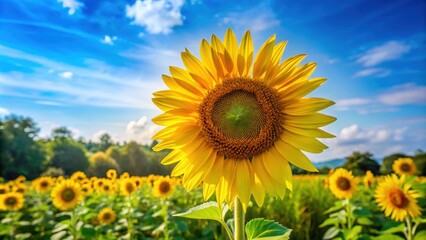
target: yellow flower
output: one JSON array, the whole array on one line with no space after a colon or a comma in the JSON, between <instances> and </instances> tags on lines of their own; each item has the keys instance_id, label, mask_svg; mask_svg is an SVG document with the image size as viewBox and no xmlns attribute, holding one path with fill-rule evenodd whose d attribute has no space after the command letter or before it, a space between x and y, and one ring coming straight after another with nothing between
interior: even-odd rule
<instances>
[{"instance_id":1,"label":"yellow flower","mask_svg":"<svg viewBox=\"0 0 426 240\"><path fill-rule=\"evenodd\" d=\"M120 179L126 179L130 177L130 176L128 172L124 172L120 175Z\"/></svg>"},{"instance_id":2,"label":"yellow flower","mask_svg":"<svg viewBox=\"0 0 426 240\"><path fill-rule=\"evenodd\" d=\"M246 207L252 194L259 205L263 204L265 192L273 196L283 197L287 188L292 189L292 176L289 162L308 171L318 171L302 151L319 153L328 147L316 139L335 137L318 128L332 123L335 118L317 112L334 104L331 100L319 98L303 98L324 83L326 78L308 79L316 67L315 62L298 66L306 55L297 55L280 63L287 41L275 44L276 36L271 36L262 46L253 61L254 52L252 39L249 30L245 33L239 47L234 33L230 29L226 32L224 41L213 35L211 41L202 40L200 48L201 61L186 49L181 56L186 69L170 67L171 76L162 75L164 82L170 89L153 93L153 101L164 113L152 119L154 123L165 127L154 135L153 139L162 141L153 150L173 149L161 162L166 165L178 163L172 172L172 176L183 176L182 181L185 188L190 190L203 183L203 195L206 200L215 192L219 204L226 202L231 204L237 196Z\"/></svg>"},{"instance_id":3,"label":"yellow flower","mask_svg":"<svg viewBox=\"0 0 426 240\"><path fill-rule=\"evenodd\" d=\"M401 175L415 175L417 171L417 170L416 166L411 158L398 158L400 159L395 160L392 166L393 169L396 174Z\"/></svg>"},{"instance_id":4,"label":"yellow flower","mask_svg":"<svg viewBox=\"0 0 426 240\"><path fill-rule=\"evenodd\" d=\"M0 195L2 195L8 192L9 192L9 187L8 186L4 184L0 184Z\"/></svg>"},{"instance_id":5,"label":"yellow flower","mask_svg":"<svg viewBox=\"0 0 426 240\"><path fill-rule=\"evenodd\" d=\"M115 190L113 184L110 180L102 179L98 179L98 187L97 185L96 189L99 193L110 194L115 192ZM101 180L103 181L100 181ZM103 184L100 184L101 183Z\"/></svg>"},{"instance_id":6,"label":"yellow flower","mask_svg":"<svg viewBox=\"0 0 426 240\"><path fill-rule=\"evenodd\" d=\"M98 219L101 224L109 224L115 221L116 215L114 211L110 208L103 208L98 215Z\"/></svg>"},{"instance_id":7,"label":"yellow flower","mask_svg":"<svg viewBox=\"0 0 426 240\"><path fill-rule=\"evenodd\" d=\"M384 181L379 184L375 192L376 201L381 208L381 210L385 212L385 215L397 221L403 221L407 215L413 218L419 216L421 213L420 208L417 204L417 200L421 195L414 190L410 190L411 184L404 184L405 176L398 178L394 173L390 176L386 176Z\"/></svg>"},{"instance_id":8,"label":"yellow flower","mask_svg":"<svg viewBox=\"0 0 426 240\"><path fill-rule=\"evenodd\" d=\"M330 177L329 180L329 186L330 190L336 197L340 199L349 198L355 193L356 189L357 181L352 174L352 172L342 168L338 168Z\"/></svg>"},{"instance_id":9,"label":"yellow flower","mask_svg":"<svg viewBox=\"0 0 426 240\"><path fill-rule=\"evenodd\" d=\"M125 178L127 179L123 179L120 181L121 191L125 196L130 196L133 192L137 190L137 187L133 180L129 178Z\"/></svg>"},{"instance_id":10,"label":"yellow flower","mask_svg":"<svg viewBox=\"0 0 426 240\"><path fill-rule=\"evenodd\" d=\"M367 170L366 175L365 175L363 180L364 182L364 184L366 188L370 188L373 185L374 181L374 176L370 170Z\"/></svg>"},{"instance_id":11,"label":"yellow flower","mask_svg":"<svg viewBox=\"0 0 426 240\"><path fill-rule=\"evenodd\" d=\"M80 188L79 184L72 180L64 180L63 182L53 188L51 193L52 201L53 205L59 209L63 211L65 211L73 208L79 203L83 200L83 194Z\"/></svg>"},{"instance_id":12,"label":"yellow flower","mask_svg":"<svg viewBox=\"0 0 426 240\"><path fill-rule=\"evenodd\" d=\"M106 173L107 178L112 179L110 180L115 180L117 177L117 173L115 169L109 169Z\"/></svg>"},{"instance_id":13,"label":"yellow flower","mask_svg":"<svg viewBox=\"0 0 426 240\"><path fill-rule=\"evenodd\" d=\"M87 179L87 177L85 173L81 171L76 171L78 172L74 172L71 176L70 179L76 182L79 182L85 179Z\"/></svg>"},{"instance_id":14,"label":"yellow flower","mask_svg":"<svg viewBox=\"0 0 426 240\"><path fill-rule=\"evenodd\" d=\"M171 194L173 193L175 185L174 184L172 178L171 180L169 176L165 177L161 177L157 179L154 183L153 188L153 195L157 197L167 197Z\"/></svg>"},{"instance_id":15,"label":"yellow flower","mask_svg":"<svg viewBox=\"0 0 426 240\"><path fill-rule=\"evenodd\" d=\"M87 184L82 184L81 187L81 191L86 195L91 195L89 194L93 193L93 189L89 183L85 183Z\"/></svg>"},{"instance_id":16,"label":"yellow flower","mask_svg":"<svg viewBox=\"0 0 426 240\"><path fill-rule=\"evenodd\" d=\"M15 211L20 209L23 207L24 199L24 195L20 193L16 192L10 192L0 195L0 210L13 211Z\"/></svg>"},{"instance_id":17,"label":"yellow flower","mask_svg":"<svg viewBox=\"0 0 426 240\"><path fill-rule=\"evenodd\" d=\"M44 176L46 177L41 177L34 180L33 180L32 184L36 191L40 193L44 193L50 190L52 187L54 183L51 177Z\"/></svg>"}]
</instances>

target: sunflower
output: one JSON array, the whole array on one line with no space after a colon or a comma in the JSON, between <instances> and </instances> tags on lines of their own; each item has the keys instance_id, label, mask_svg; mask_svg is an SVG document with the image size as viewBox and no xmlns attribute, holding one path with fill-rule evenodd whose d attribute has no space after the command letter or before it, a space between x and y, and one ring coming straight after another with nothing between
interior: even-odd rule
<instances>
[{"instance_id":1,"label":"sunflower","mask_svg":"<svg viewBox=\"0 0 426 240\"><path fill-rule=\"evenodd\" d=\"M108 178L114 181L117 177L117 171L114 169L109 169L106 173L107 178Z\"/></svg>"},{"instance_id":2,"label":"sunflower","mask_svg":"<svg viewBox=\"0 0 426 240\"><path fill-rule=\"evenodd\" d=\"M374 195L378 204L385 213L386 216L391 216L391 218L397 221L402 221L407 215L413 218L419 216L421 213L420 208L417 204L417 200L421 195L414 190L410 190L411 184L404 184L405 176L398 178L394 173L390 176L386 176L384 181L379 184L376 190Z\"/></svg>"},{"instance_id":3,"label":"sunflower","mask_svg":"<svg viewBox=\"0 0 426 240\"><path fill-rule=\"evenodd\" d=\"M137 190L137 187L133 180L129 178L128 178L121 180L120 184L121 188L121 192L126 196L130 196L133 192Z\"/></svg>"},{"instance_id":4,"label":"sunflower","mask_svg":"<svg viewBox=\"0 0 426 240\"><path fill-rule=\"evenodd\" d=\"M16 192L10 192L0 195L0 210L6 210L15 211L20 209L23 207L24 199L24 195L20 193Z\"/></svg>"},{"instance_id":5,"label":"sunflower","mask_svg":"<svg viewBox=\"0 0 426 240\"><path fill-rule=\"evenodd\" d=\"M83 181L81 180L87 179L87 177L85 173L81 171L77 171L75 172L71 175L70 179L75 181L78 182Z\"/></svg>"},{"instance_id":6,"label":"sunflower","mask_svg":"<svg viewBox=\"0 0 426 240\"><path fill-rule=\"evenodd\" d=\"M51 177L45 176L46 177L41 177L34 180L33 183L32 183L36 191L40 193L44 193L48 191L52 188L53 184L53 181Z\"/></svg>"},{"instance_id":7,"label":"sunflower","mask_svg":"<svg viewBox=\"0 0 426 240\"><path fill-rule=\"evenodd\" d=\"M102 184L100 187L98 184L97 189L97 191L101 193L107 194L111 194L111 193L115 192L115 190L112 182L108 180L104 180L103 182L102 180Z\"/></svg>"},{"instance_id":8,"label":"sunflower","mask_svg":"<svg viewBox=\"0 0 426 240\"><path fill-rule=\"evenodd\" d=\"M62 183L54 187L51 192L52 202L54 206L63 211L71 209L74 207L83 200L83 193L80 188L79 184L72 180L64 180Z\"/></svg>"},{"instance_id":9,"label":"sunflower","mask_svg":"<svg viewBox=\"0 0 426 240\"><path fill-rule=\"evenodd\" d=\"M326 78L308 79L316 67L315 62L298 66L306 55L297 55L280 63L286 45L286 41L275 44L276 36L271 36L262 46L253 61L254 52L252 39L249 30L245 33L239 47L233 30L228 29L223 42L213 34L210 44L207 40L202 40L200 48L201 61L186 49L181 55L186 69L170 67L171 76L163 75L163 79L169 90L155 92L153 101L164 113L153 118L153 122L166 127L153 136L153 140L162 140L153 149L157 151L172 149L171 153L161 161L165 165L178 163L172 172L172 176L183 176L182 182L187 191L203 183L204 199L208 198L215 192L220 206L223 201L232 204L235 197L239 198L245 208L252 194L259 205L263 204L265 192L273 196L283 197L287 187L291 190L291 170L288 162L309 171L318 171L302 151L319 153L328 147L316 139L335 137L318 128L332 123L335 118L317 112L334 104L331 100L319 98L303 98L324 83Z\"/></svg>"},{"instance_id":10,"label":"sunflower","mask_svg":"<svg viewBox=\"0 0 426 240\"><path fill-rule=\"evenodd\" d=\"M336 197L340 199L349 198L355 193L356 189L357 181L352 174L352 172L342 168L339 168L330 176L329 181L329 186L330 190Z\"/></svg>"},{"instance_id":11,"label":"sunflower","mask_svg":"<svg viewBox=\"0 0 426 240\"><path fill-rule=\"evenodd\" d=\"M157 179L154 183L153 188L153 195L157 197L167 197L171 194L173 193L175 185L174 184L173 180L168 176L166 177L161 177Z\"/></svg>"},{"instance_id":12,"label":"sunflower","mask_svg":"<svg viewBox=\"0 0 426 240\"><path fill-rule=\"evenodd\" d=\"M103 208L98 215L98 217L99 223L104 224L109 224L115 221L116 217L116 215L114 211L110 208Z\"/></svg>"},{"instance_id":13,"label":"sunflower","mask_svg":"<svg viewBox=\"0 0 426 240\"><path fill-rule=\"evenodd\" d=\"M9 192L9 187L8 186L4 184L0 184L0 195L2 195L8 192Z\"/></svg>"},{"instance_id":14,"label":"sunflower","mask_svg":"<svg viewBox=\"0 0 426 240\"><path fill-rule=\"evenodd\" d=\"M91 195L89 194L93 193L93 189L91 185L87 183L88 184L82 184L81 187L81 191L86 195Z\"/></svg>"},{"instance_id":15,"label":"sunflower","mask_svg":"<svg viewBox=\"0 0 426 240\"><path fill-rule=\"evenodd\" d=\"M416 166L411 158L398 158L400 159L395 160L392 166L393 169L396 174L401 175L415 175L417 171L417 170Z\"/></svg>"},{"instance_id":16,"label":"sunflower","mask_svg":"<svg viewBox=\"0 0 426 240\"><path fill-rule=\"evenodd\" d=\"M363 180L364 182L364 184L366 188L370 188L373 185L374 181L374 177L373 173L369 170L367 170L366 175L365 175Z\"/></svg>"},{"instance_id":17,"label":"sunflower","mask_svg":"<svg viewBox=\"0 0 426 240\"><path fill-rule=\"evenodd\" d=\"M128 172L124 172L120 175L120 179L126 179L130 177L130 176Z\"/></svg>"}]
</instances>

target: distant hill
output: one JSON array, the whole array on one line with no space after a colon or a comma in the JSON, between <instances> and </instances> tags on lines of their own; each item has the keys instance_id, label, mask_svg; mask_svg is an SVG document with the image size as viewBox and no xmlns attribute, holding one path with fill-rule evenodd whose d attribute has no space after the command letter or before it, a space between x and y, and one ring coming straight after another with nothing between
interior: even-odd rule
<instances>
[{"instance_id":1,"label":"distant hill","mask_svg":"<svg viewBox=\"0 0 426 240\"><path fill-rule=\"evenodd\" d=\"M329 160L327 161L314 163L314 164L318 170L324 167L333 168L339 167L343 165L345 161L345 159L332 159L334 160Z\"/></svg>"}]
</instances>

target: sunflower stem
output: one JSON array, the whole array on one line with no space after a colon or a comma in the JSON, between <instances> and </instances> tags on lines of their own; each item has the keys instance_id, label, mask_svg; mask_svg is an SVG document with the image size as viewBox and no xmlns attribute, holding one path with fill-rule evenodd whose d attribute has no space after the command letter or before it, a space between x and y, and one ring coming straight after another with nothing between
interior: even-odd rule
<instances>
[{"instance_id":1,"label":"sunflower stem","mask_svg":"<svg viewBox=\"0 0 426 240\"><path fill-rule=\"evenodd\" d=\"M350 202L350 198L347 198L347 203L346 208L347 214L348 228L349 232L352 228L352 220L353 222L352 215L352 211Z\"/></svg>"},{"instance_id":2,"label":"sunflower stem","mask_svg":"<svg viewBox=\"0 0 426 240\"><path fill-rule=\"evenodd\" d=\"M164 225L164 229L163 233L164 233L165 240L169 240L169 236L168 223L168 207L167 203L165 199L162 199L162 210Z\"/></svg>"},{"instance_id":3,"label":"sunflower stem","mask_svg":"<svg viewBox=\"0 0 426 240\"><path fill-rule=\"evenodd\" d=\"M411 224L412 226L411 222L411 218L408 216L406 218L406 224L407 224L406 228L407 232L406 236L407 240L412 240L413 233L412 230L413 230Z\"/></svg>"},{"instance_id":4,"label":"sunflower stem","mask_svg":"<svg viewBox=\"0 0 426 240\"><path fill-rule=\"evenodd\" d=\"M244 212L240 201L237 196L234 201L234 234L235 240L243 240L245 239L244 226Z\"/></svg>"},{"instance_id":5,"label":"sunflower stem","mask_svg":"<svg viewBox=\"0 0 426 240\"><path fill-rule=\"evenodd\" d=\"M133 235L133 230L132 213L131 215L132 210L131 195L132 194L130 194L127 199L128 205L127 220L128 230L127 228L129 239L132 239Z\"/></svg>"}]
</instances>

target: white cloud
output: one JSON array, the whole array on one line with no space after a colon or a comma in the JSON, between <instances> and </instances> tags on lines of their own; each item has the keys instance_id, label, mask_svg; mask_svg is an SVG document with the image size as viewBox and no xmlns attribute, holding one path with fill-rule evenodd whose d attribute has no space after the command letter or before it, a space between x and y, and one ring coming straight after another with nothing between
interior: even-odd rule
<instances>
[{"instance_id":1,"label":"white cloud","mask_svg":"<svg viewBox=\"0 0 426 240\"><path fill-rule=\"evenodd\" d=\"M343 128L337 138L339 145L351 145L358 144L379 143L383 143L387 141L400 141L403 139L403 135L407 128L394 129L396 130L376 129L364 130L356 124L353 125Z\"/></svg>"},{"instance_id":2,"label":"white cloud","mask_svg":"<svg viewBox=\"0 0 426 240\"><path fill-rule=\"evenodd\" d=\"M0 107L0 116L5 116L10 114L10 111L8 109Z\"/></svg>"},{"instance_id":3,"label":"white cloud","mask_svg":"<svg viewBox=\"0 0 426 240\"><path fill-rule=\"evenodd\" d=\"M143 144L148 144L152 142L151 138L154 134L156 132L161 128L160 126L152 124L148 119L146 116L142 116L141 118L136 121L130 121L127 126L126 130L125 139L128 141L136 141Z\"/></svg>"},{"instance_id":4,"label":"white cloud","mask_svg":"<svg viewBox=\"0 0 426 240\"><path fill-rule=\"evenodd\" d=\"M394 105L417 104L426 104L426 86L418 86L414 84L406 84L393 87L391 91L387 93L382 94L378 96L379 101L385 104L390 105Z\"/></svg>"},{"instance_id":5,"label":"white cloud","mask_svg":"<svg viewBox=\"0 0 426 240\"><path fill-rule=\"evenodd\" d=\"M224 17L222 19L221 25L232 25L236 28L243 31L249 29L254 32L258 32L276 27L280 25L280 22L271 9L267 8L263 6L257 6L253 8L246 11L238 12L230 12Z\"/></svg>"},{"instance_id":6,"label":"white cloud","mask_svg":"<svg viewBox=\"0 0 426 240\"><path fill-rule=\"evenodd\" d=\"M116 36L110 37L109 35L105 35L103 39L101 39L101 42L105 44L112 45L114 45L114 41L118 40L118 37Z\"/></svg>"},{"instance_id":7,"label":"white cloud","mask_svg":"<svg viewBox=\"0 0 426 240\"><path fill-rule=\"evenodd\" d=\"M83 4L82 3L75 0L58 0L56 1L62 3L63 8L69 8L68 14L71 15L73 15L77 9L83 6Z\"/></svg>"},{"instance_id":8,"label":"white cloud","mask_svg":"<svg viewBox=\"0 0 426 240\"><path fill-rule=\"evenodd\" d=\"M65 71L67 72L63 72L58 75L61 77L67 79L69 79L73 77L73 73L69 71Z\"/></svg>"},{"instance_id":9,"label":"white cloud","mask_svg":"<svg viewBox=\"0 0 426 240\"><path fill-rule=\"evenodd\" d=\"M359 57L356 62L361 64L366 67L369 67L377 65L383 62L394 60L400 58L404 54L410 51L411 47L412 46L396 41L390 41L382 45L375 47L369 50Z\"/></svg>"},{"instance_id":10,"label":"white cloud","mask_svg":"<svg viewBox=\"0 0 426 240\"><path fill-rule=\"evenodd\" d=\"M184 18L181 13L181 9L185 1L183 0L146 0L142 1L138 0L132 6L126 5L126 17L133 19L132 24L138 25L146 28L147 32L153 34L157 34L161 33L166 34L171 33L174 26L178 26L183 24L183 20Z\"/></svg>"},{"instance_id":11,"label":"white cloud","mask_svg":"<svg viewBox=\"0 0 426 240\"><path fill-rule=\"evenodd\" d=\"M337 106L342 106L342 107L358 105L364 105L371 102L371 100L366 98L353 98L349 99L345 99L337 100L336 103Z\"/></svg>"},{"instance_id":12,"label":"white cloud","mask_svg":"<svg viewBox=\"0 0 426 240\"><path fill-rule=\"evenodd\" d=\"M372 76L372 75L376 77L385 77L389 75L390 74L390 70L379 68L367 68L362 70L361 70L355 73L354 77L359 77Z\"/></svg>"},{"instance_id":13,"label":"white cloud","mask_svg":"<svg viewBox=\"0 0 426 240\"><path fill-rule=\"evenodd\" d=\"M35 103L41 105L56 106L63 106L63 104L58 102L51 101L47 101L39 100L40 101L35 101Z\"/></svg>"}]
</instances>

